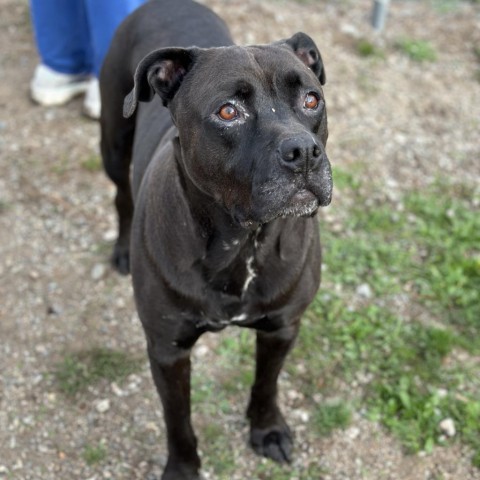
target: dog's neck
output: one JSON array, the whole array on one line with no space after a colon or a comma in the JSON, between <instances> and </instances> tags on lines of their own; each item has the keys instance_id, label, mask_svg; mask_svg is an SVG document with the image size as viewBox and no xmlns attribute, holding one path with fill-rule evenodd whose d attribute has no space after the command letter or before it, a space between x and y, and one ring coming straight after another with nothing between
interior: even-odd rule
<instances>
[{"instance_id":1,"label":"dog's neck","mask_svg":"<svg viewBox=\"0 0 480 480\"><path fill-rule=\"evenodd\" d=\"M214 289L239 298L244 296L255 276L255 267L257 251L265 232L264 225L255 225L250 228L245 228L235 221L226 209L211 197L200 190L192 181L186 172L182 161L180 148L178 140L174 142L176 162L181 183L190 208L192 218L196 224L199 233L205 241L205 249L200 261L205 278Z\"/></svg>"}]
</instances>

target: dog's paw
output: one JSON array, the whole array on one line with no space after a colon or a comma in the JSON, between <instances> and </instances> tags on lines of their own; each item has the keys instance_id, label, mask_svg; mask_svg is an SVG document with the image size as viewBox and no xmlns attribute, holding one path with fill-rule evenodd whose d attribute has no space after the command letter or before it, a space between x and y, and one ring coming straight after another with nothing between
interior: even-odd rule
<instances>
[{"instance_id":1,"label":"dog's paw","mask_svg":"<svg viewBox=\"0 0 480 480\"><path fill-rule=\"evenodd\" d=\"M130 272L130 262L129 249L124 247L115 246L111 261L113 268L121 274L124 275L128 275Z\"/></svg>"},{"instance_id":2,"label":"dog's paw","mask_svg":"<svg viewBox=\"0 0 480 480\"><path fill-rule=\"evenodd\" d=\"M279 463L290 463L292 459L293 445L293 438L290 430L288 426L285 424L281 426L274 426L270 428L261 429L257 428L252 428L250 434L250 445L257 454L271 459Z\"/></svg>"}]
</instances>

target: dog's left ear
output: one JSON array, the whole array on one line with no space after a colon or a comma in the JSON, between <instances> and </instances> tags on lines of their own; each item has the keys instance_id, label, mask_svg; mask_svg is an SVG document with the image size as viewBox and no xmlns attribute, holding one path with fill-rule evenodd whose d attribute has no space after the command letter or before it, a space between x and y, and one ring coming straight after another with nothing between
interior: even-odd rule
<instances>
[{"instance_id":1,"label":"dog's left ear","mask_svg":"<svg viewBox=\"0 0 480 480\"><path fill-rule=\"evenodd\" d=\"M302 32L298 32L289 39L284 42L290 46L296 55L302 60L304 64L312 70L319 79L322 86L326 83L326 75L325 70L320 52L312 38Z\"/></svg>"},{"instance_id":2,"label":"dog's left ear","mask_svg":"<svg viewBox=\"0 0 480 480\"><path fill-rule=\"evenodd\" d=\"M193 47L188 49L178 48L165 48L153 51L141 60L137 67L134 76L134 89L125 97L123 109L123 114L126 119L134 113L139 101L147 102L152 100L156 92L162 100L164 106L167 106L174 96L185 76L192 67L199 50Z\"/></svg>"}]
</instances>

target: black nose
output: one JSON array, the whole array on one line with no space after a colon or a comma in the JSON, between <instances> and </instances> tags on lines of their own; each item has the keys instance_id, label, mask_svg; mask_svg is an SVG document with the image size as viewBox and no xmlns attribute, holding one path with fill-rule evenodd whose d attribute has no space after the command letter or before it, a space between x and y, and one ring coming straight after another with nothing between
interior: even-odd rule
<instances>
[{"instance_id":1,"label":"black nose","mask_svg":"<svg viewBox=\"0 0 480 480\"><path fill-rule=\"evenodd\" d=\"M323 150L319 143L316 142L314 138L309 135L297 136L287 138L281 141L279 149L279 155L281 163L285 166L297 172L308 171L316 168L320 162Z\"/></svg>"}]
</instances>

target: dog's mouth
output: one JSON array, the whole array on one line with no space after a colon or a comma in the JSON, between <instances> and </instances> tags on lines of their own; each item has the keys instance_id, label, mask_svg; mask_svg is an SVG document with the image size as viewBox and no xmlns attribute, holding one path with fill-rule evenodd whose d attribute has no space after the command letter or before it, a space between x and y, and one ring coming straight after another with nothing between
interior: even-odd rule
<instances>
[{"instance_id":1,"label":"dog's mouth","mask_svg":"<svg viewBox=\"0 0 480 480\"><path fill-rule=\"evenodd\" d=\"M267 223L277 218L294 217L310 217L315 215L321 204L318 198L312 191L305 189L299 189L281 208L269 209L257 215L251 213L247 215L243 215L238 212L234 217L237 222L244 228L256 228L258 225Z\"/></svg>"},{"instance_id":2,"label":"dog's mouth","mask_svg":"<svg viewBox=\"0 0 480 480\"><path fill-rule=\"evenodd\" d=\"M251 229L279 218L292 217L311 217L315 215L320 207L328 206L331 202L333 185L330 164L326 160L322 169L314 174L303 177L283 177L257 185L252 190L249 204L242 206L238 204L230 211L236 221L241 227Z\"/></svg>"},{"instance_id":3,"label":"dog's mouth","mask_svg":"<svg viewBox=\"0 0 480 480\"><path fill-rule=\"evenodd\" d=\"M290 216L297 216L302 217L307 216L311 216L316 213L319 207L319 200L310 190L303 189L294 194L294 195L289 203L282 209L280 211L277 216L283 217Z\"/></svg>"}]
</instances>

